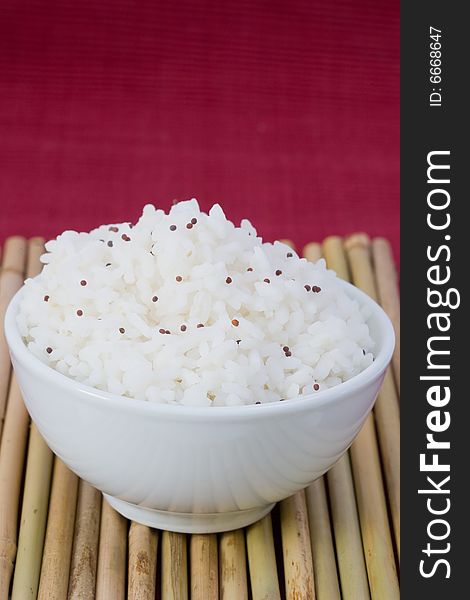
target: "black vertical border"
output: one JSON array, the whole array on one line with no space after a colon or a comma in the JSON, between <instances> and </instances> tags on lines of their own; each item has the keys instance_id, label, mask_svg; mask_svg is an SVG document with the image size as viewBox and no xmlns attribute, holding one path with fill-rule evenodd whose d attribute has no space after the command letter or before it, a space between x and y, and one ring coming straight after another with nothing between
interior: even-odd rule
<instances>
[{"instance_id":1,"label":"black vertical border","mask_svg":"<svg viewBox=\"0 0 470 600\"><path fill-rule=\"evenodd\" d=\"M423 1L403 0L401 4L401 294L402 353L401 417L402 435L402 523L401 582L403 599L458 599L470 596L468 585L470 566L468 555L470 512L469 484L470 480L470 428L469 413L470 395L466 381L470 372L468 281L470 274L470 225L466 220L470 198L467 188L470 174L469 102L466 97L470 68L470 25L464 15L466 3L454 1ZM444 243L444 233L452 236L448 243L451 250L450 262L445 263L444 256L438 262L451 267L451 281L448 285L461 291L461 306L451 311L450 348L451 401L446 409L451 412L451 426L440 438L451 442L451 449L440 453L442 462L448 457L451 467L450 491L451 509L445 516L451 527L450 537L441 542L429 540L426 529L432 517L426 509L426 496L417 494L426 484L426 474L419 472L419 454L426 451L426 417L431 408L425 399L428 384L418 379L426 371L427 339L431 334L426 323L426 316L432 311L427 304L427 270L430 264L426 256L427 245L436 247ZM447 232L433 231L426 225L428 184L426 175L428 151L450 150L450 185L445 187L451 194L451 225ZM442 84L442 107L429 107L429 97L432 86L429 80L430 25L442 30ZM427 570L441 556L449 561L451 570L450 579L445 578L446 568L439 566L434 576L427 579L419 574L420 560L426 559ZM450 552L427 557L422 551L429 541L436 550L450 544ZM436 481L441 481L445 473L436 473Z\"/></svg>"}]
</instances>

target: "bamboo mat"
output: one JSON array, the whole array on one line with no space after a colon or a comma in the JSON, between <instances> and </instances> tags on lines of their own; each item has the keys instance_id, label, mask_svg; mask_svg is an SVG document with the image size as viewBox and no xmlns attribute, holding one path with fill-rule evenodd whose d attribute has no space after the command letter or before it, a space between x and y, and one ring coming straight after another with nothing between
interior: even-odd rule
<instances>
[{"instance_id":1,"label":"bamboo mat","mask_svg":"<svg viewBox=\"0 0 470 600\"><path fill-rule=\"evenodd\" d=\"M306 246L302 252L309 261L324 257L328 266L378 300L392 319L397 337L397 348L374 409L348 453L323 477L301 492L279 503L270 515L246 529L215 535L187 535L158 531L124 519L103 500L100 493L69 471L48 449L34 425L30 425L11 367L3 334L3 317L9 300L26 277L39 273L43 239L8 238L1 253L0 290L0 563L0 600L39 598L43 600L79 599L118 600L122 599L201 600L340 600L391 600L399 598L398 578L400 534L399 470L399 301L396 271L388 241L381 238L370 240L366 234L354 234L345 239L334 236Z\"/></svg>"}]
</instances>

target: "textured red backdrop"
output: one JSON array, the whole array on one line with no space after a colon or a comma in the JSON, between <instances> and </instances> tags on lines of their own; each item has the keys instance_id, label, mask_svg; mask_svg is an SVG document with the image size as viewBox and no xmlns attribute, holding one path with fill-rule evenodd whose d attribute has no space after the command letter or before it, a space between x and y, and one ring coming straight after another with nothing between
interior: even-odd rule
<instances>
[{"instance_id":1,"label":"textured red backdrop","mask_svg":"<svg viewBox=\"0 0 470 600\"><path fill-rule=\"evenodd\" d=\"M391 239L398 258L399 205L399 0L284 0L202 0L137 2L128 0L71 1L3 0L0 7L0 240L13 233L53 236L65 228L86 229L104 222L135 219L144 203L151 202L167 208L174 198L199 197L203 208L218 200L235 222L247 215L265 238L290 237L299 245L335 233L342 234L362 230Z\"/></svg>"}]
</instances>

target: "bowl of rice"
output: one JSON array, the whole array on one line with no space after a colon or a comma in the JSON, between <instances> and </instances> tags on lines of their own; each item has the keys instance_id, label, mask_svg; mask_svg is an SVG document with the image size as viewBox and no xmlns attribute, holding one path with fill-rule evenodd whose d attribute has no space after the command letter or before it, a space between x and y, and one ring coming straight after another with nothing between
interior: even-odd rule
<instances>
[{"instance_id":1,"label":"bowl of rice","mask_svg":"<svg viewBox=\"0 0 470 600\"><path fill-rule=\"evenodd\" d=\"M311 264L282 243L264 243L246 219L238 227L229 221L218 204L205 214L195 199L175 204L168 213L147 204L138 222L104 225L86 234L68 231L46 244L43 273L25 282L8 307L4 326L13 364L28 411L51 449L79 476L101 490L111 505L127 518L158 528L189 533L225 531L245 526L266 515L276 502L303 488L325 473L351 445L372 407L393 351L394 337L391 322L379 306L361 291L336 277L323 260Z\"/></svg>"}]
</instances>

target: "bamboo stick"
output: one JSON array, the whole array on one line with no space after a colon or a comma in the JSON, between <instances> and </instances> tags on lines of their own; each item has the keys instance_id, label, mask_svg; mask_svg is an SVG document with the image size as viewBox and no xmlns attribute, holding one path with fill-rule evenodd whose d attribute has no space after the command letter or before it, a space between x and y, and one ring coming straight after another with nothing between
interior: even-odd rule
<instances>
[{"instance_id":1,"label":"bamboo stick","mask_svg":"<svg viewBox=\"0 0 470 600\"><path fill-rule=\"evenodd\" d=\"M215 534L193 534L190 540L190 576L191 600L218 600L218 560L217 537Z\"/></svg>"},{"instance_id":2,"label":"bamboo stick","mask_svg":"<svg viewBox=\"0 0 470 600\"><path fill-rule=\"evenodd\" d=\"M0 445L0 598L7 598L10 585L17 548L17 531L19 499L28 434L29 417L24 404L15 376L13 375L10 382L5 419L5 425ZM3 269L23 268L24 256L24 240L20 238L10 238L4 254ZM42 248L42 241L35 237L28 245L28 255L27 276L35 276L40 270L39 255ZM5 287L2 299L3 304L11 296L16 284L24 279L20 273L5 269L2 273L2 283ZM1 363L8 359L8 355L1 355ZM0 327L3 336L3 320ZM8 378L8 370L4 368L4 372Z\"/></svg>"},{"instance_id":3,"label":"bamboo stick","mask_svg":"<svg viewBox=\"0 0 470 600\"><path fill-rule=\"evenodd\" d=\"M100 523L101 496L100 491L81 479L79 484L73 548L69 582L68 595L69 600L93 600L95 596L96 571L98 548L98 540Z\"/></svg>"},{"instance_id":4,"label":"bamboo stick","mask_svg":"<svg viewBox=\"0 0 470 600\"><path fill-rule=\"evenodd\" d=\"M308 513L310 535L313 560L314 577L316 593L319 599L340 600L341 596L339 587L334 548L332 539L328 506L326 496L324 478L319 478L305 490Z\"/></svg>"},{"instance_id":5,"label":"bamboo stick","mask_svg":"<svg viewBox=\"0 0 470 600\"><path fill-rule=\"evenodd\" d=\"M187 555L187 539L185 534L163 531L161 552L162 557L161 570L161 600L186 600L188 597Z\"/></svg>"},{"instance_id":6,"label":"bamboo stick","mask_svg":"<svg viewBox=\"0 0 470 600\"><path fill-rule=\"evenodd\" d=\"M315 599L314 578L313 565L307 512L304 489L280 502L280 518L283 554L284 558L284 567L286 594L287 600L294 600L301 598Z\"/></svg>"},{"instance_id":7,"label":"bamboo stick","mask_svg":"<svg viewBox=\"0 0 470 600\"><path fill-rule=\"evenodd\" d=\"M307 260L311 262L315 262L319 260L322 256L322 252L321 245L315 242L312 242L303 247L303 255Z\"/></svg>"},{"instance_id":8,"label":"bamboo stick","mask_svg":"<svg viewBox=\"0 0 470 600\"><path fill-rule=\"evenodd\" d=\"M380 473L380 466L375 435L373 418L370 414L363 428L351 448L351 456L353 465L355 486L358 507L371 596L373 600L394 600L400 598L392 544L387 515L384 493Z\"/></svg>"},{"instance_id":9,"label":"bamboo stick","mask_svg":"<svg viewBox=\"0 0 470 600\"><path fill-rule=\"evenodd\" d=\"M128 600L154 600L156 589L156 569L157 559L158 531L135 522L131 522L129 533L128 586Z\"/></svg>"},{"instance_id":10,"label":"bamboo stick","mask_svg":"<svg viewBox=\"0 0 470 600\"><path fill-rule=\"evenodd\" d=\"M351 448L351 455L361 528L372 599L388 600L400 598L391 537L388 521L385 497L382 480L373 416L370 414ZM366 267L368 237L364 234L358 234L348 239L345 244L354 283L366 291L372 291L373 277Z\"/></svg>"},{"instance_id":11,"label":"bamboo stick","mask_svg":"<svg viewBox=\"0 0 470 600\"><path fill-rule=\"evenodd\" d=\"M332 517L337 559L343 600L354 600L358 598L365 600L370 598L369 586L364 554L361 532L358 515L349 455L345 454L330 470L327 475L327 480Z\"/></svg>"},{"instance_id":12,"label":"bamboo stick","mask_svg":"<svg viewBox=\"0 0 470 600\"><path fill-rule=\"evenodd\" d=\"M248 561L252 595L253 600L280 600L281 598L276 561L273 536L271 515L269 514L246 529L246 540Z\"/></svg>"},{"instance_id":13,"label":"bamboo stick","mask_svg":"<svg viewBox=\"0 0 470 600\"><path fill-rule=\"evenodd\" d=\"M372 249L378 293L381 304L391 320L395 330L396 343L392 361L393 365L393 371L398 392L400 392L400 303L398 287L397 283L398 279L390 243L385 238L375 238L372 242Z\"/></svg>"},{"instance_id":14,"label":"bamboo stick","mask_svg":"<svg viewBox=\"0 0 470 600\"><path fill-rule=\"evenodd\" d=\"M46 525L53 460L53 455L34 424L31 425L30 434L21 519L18 547L12 593L12 600L22 600L26 598L36 598L38 590Z\"/></svg>"},{"instance_id":15,"label":"bamboo stick","mask_svg":"<svg viewBox=\"0 0 470 600\"><path fill-rule=\"evenodd\" d=\"M23 498L18 545L12 592L12 600L22 600L29 597L36 598L38 589L45 533L52 467L53 456L36 427L33 423L31 426ZM32 277L39 273L42 268L40 258L44 251L44 239L37 237L30 240L28 246L28 276Z\"/></svg>"},{"instance_id":16,"label":"bamboo stick","mask_svg":"<svg viewBox=\"0 0 470 600\"><path fill-rule=\"evenodd\" d=\"M323 241L322 250L328 267L334 270L341 279L348 281L350 280L350 275L346 257L343 247L343 242L341 237L337 236L329 236Z\"/></svg>"},{"instance_id":17,"label":"bamboo stick","mask_svg":"<svg viewBox=\"0 0 470 600\"><path fill-rule=\"evenodd\" d=\"M375 405L374 412L386 483L398 556L400 555L400 430L398 400L390 367L387 371ZM361 234L353 237L346 241L353 277L354 283L375 300L378 300L370 254L370 242L367 236Z\"/></svg>"},{"instance_id":18,"label":"bamboo stick","mask_svg":"<svg viewBox=\"0 0 470 600\"><path fill-rule=\"evenodd\" d=\"M243 530L239 529L237 530L228 532L221 534L219 545L219 568L220 590L220 600L248 600L247 576L246 567L246 551L245 538Z\"/></svg>"},{"instance_id":19,"label":"bamboo stick","mask_svg":"<svg viewBox=\"0 0 470 600\"><path fill-rule=\"evenodd\" d=\"M387 491L398 558L400 559L400 435L398 400L396 394L395 386L391 369L388 369L378 396L374 410L375 420L378 436Z\"/></svg>"},{"instance_id":20,"label":"bamboo stick","mask_svg":"<svg viewBox=\"0 0 470 600\"><path fill-rule=\"evenodd\" d=\"M341 584L342 596L344 600L366 599L370 598L369 589L360 528L358 516L349 456L345 454L330 470L327 474L327 479L336 548L336 553ZM323 254L327 263L327 267L333 269L339 277L345 280L351 279L342 240L339 236L330 236L323 241Z\"/></svg>"},{"instance_id":21,"label":"bamboo stick","mask_svg":"<svg viewBox=\"0 0 470 600\"><path fill-rule=\"evenodd\" d=\"M296 249L295 245L293 241L289 239L281 239L280 242L288 246L295 251L296 251Z\"/></svg>"},{"instance_id":22,"label":"bamboo stick","mask_svg":"<svg viewBox=\"0 0 470 600\"><path fill-rule=\"evenodd\" d=\"M102 506L97 570L96 591L96 600L125 600L126 592L126 571L127 549L127 520L111 507L103 497Z\"/></svg>"},{"instance_id":23,"label":"bamboo stick","mask_svg":"<svg viewBox=\"0 0 470 600\"><path fill-rule=\"evenodd\" d=\"M3 327L5 313L10 300L23 283L26 263L27 243L25 238L16 236L7 239L4 246L2 265L0 276L0 440L2 435L10 377L11 366L8 348L4 334Z\"/></svg>"},{"instance_id":24,"label":"bamboo stick","mask_svg":"<svg viewBox=\"0 0 470 600\"><path fill-rule=\"evenodd\" d=\"M281 502L281 530L284 559L285 580L287 597L293 598L304 593L309 594L314 598L313 567L308 528L308 518L304 491L301 491ZM303 254L308 260L315 261L321 257L321 248L318 244L312 243L304 247ZM290 246L294 247L290 240L281 240Z\"/></svg>"},{"instance_id":25,"label":"bamboo stick","mask_svg":"<svg viewBox=\"0 0 470 600\"><path fill-rule=\"evenodd\" d=\"M324 478L320 478L306 489L306 495L313 562L315 587L318 598L330 598L334 600L341 597L339 588L334 549L331 534L330 520ZM312 242L304 247L303 253L305 258L313 263L323 257L323 250L320 244Z\"/></svg>"},{"instance_id":26,"label":"bamboo stick","mask_svg":"<svg viewBox=\"0 0 470 600\"><path fill-rule=\"evenodd\" d=\"M13 375L10 387L4 432L0 449L0 598L7 598L17 549L17 532L18 506L23 468L24 457L26 448L29 419L15 378Z\"/></svg>"},{"instance_id":27,"label":"bamboo stick","mask_svg":"<svg viewBox=\"0 0 470 600\"><path fill-rule=\"evenodd\" d=\"M344 240L344 244L351 272L353 283L362 290L374 300L378 302L373 272L371 267L370 256L370 239L368 235L364 233L358 233L350 236Z\"/></svg>"},{"instance_id":28,"label":"bamboo stick","mask_svg":"<svg viewBox=\"0 0 470 600\"><path fill-rule=\"evenodd\" d=\"M52 486L49 507L48 518L39 587L38 600L63 600L67 595L75 516L77 499L78 479L76 475L72 473L60 459L56 456L54 463Z\"/></svg>"}]
</instances>

